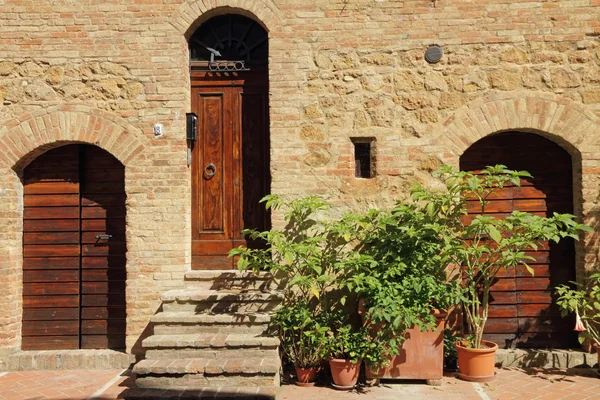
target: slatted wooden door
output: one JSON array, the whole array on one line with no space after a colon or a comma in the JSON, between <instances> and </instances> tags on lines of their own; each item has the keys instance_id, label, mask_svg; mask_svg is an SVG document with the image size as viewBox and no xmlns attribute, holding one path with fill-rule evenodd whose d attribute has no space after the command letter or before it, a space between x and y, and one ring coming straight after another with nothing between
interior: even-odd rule
<instances>
[{"instance_id":1,"label":"slatted wooden door","mask_svg":"<svg viewBox=\"0 0 600 400\"><path fill-rule=\"evenodd\" d=\"M267 87L265 76L257 78L248 73L243 76L209 79L206 74L192 84L192 109L198 116L198 141L194 147L192 155L192 268L197 269L230 269L235 267L235 261L226 257L230 249L241 245L256 246L260 244L244 240L242 233L243 228L267 229L270 225L270 217L259 200L270 191Z\"/></svg>"},{"instance_id":2,"label":"slatted wooden door","mask_svg":"<svg viewBox=\"0 0 600 400\"><path fill-rule=\"evenodd\" d=\"M490 317L486 326L484 338L496 342L502 347L545 347L566 348L578 345L573 331L573 321L569 318L562 319L558 310L553 303L553 287L575 279L575 259L574 244L571 239L565 239L559 245L552 244L541 250L528 253L537 260L530 263L536 273L532 276L522 267L505 271L492 288L492 300L490 308ZM477 171L488 165L503 164L512 169L529 171L535 178L522 180L522 187L507 187L495 194L485 209L486 213L500 218L515 210L526 211L536 215L549 216L554 212L573 213L572 190L572 165L570 155L562 148L549 140L534 134L507 132L482 139L471 146L460 159L461 170ZM478 208L473 204L472 212Z\"/></svg>"},{"instance_id":3,"label":"slatted wooden door","mask_svg":"<svg viewBox=\"0 0 600 400\"><path fill-rule=\"evenodd\" d=\"M23 315L22 348L26 350L96 348L125 349L125 299L124 295L125 275L125 215L124 170L119 161L99 148L82 145L68 145L47 152L32 162L24 171L23 298Z\"/></svg>"}]
</instances>

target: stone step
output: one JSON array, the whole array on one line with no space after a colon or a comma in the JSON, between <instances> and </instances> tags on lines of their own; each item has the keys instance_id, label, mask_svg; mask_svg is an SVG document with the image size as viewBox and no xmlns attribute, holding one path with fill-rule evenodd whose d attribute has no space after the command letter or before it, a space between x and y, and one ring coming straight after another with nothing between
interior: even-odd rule
<instances>
[{"instance_id":1,"label":"stone step","mask_svg":"<svg viewBox=\"0 0 600 400\"><path fill-rule=\"evenodd\" d=\"M143 360L134 365L133 372L136 376L136 387L141 388L200 389L207 387L232 386L277 386L279 382L279 375L281 364L278 356L260 358L228 359L200 359L196 358L178 359Z\"/></svg>"},{"instance_id":2,"label":"stone step","mask_svg":"<svg viewBox=\"0 0 600 400\"><path fill-rule=\"evenodd\" d=\"M261 272L257 274L248 271L242 272L235 270L196 270L192 271L188 271L185 276L186 288L193 288L210 290L227 291L225 290L248 292L250 291L267 292L274 290L282 290L286 284L283 279L278 279L268 272Z\"/></svg>"},{"instance_id":3,"label":"stone step","mask_svg":"<svg viewBox=\"0 0 600 400\"><path fill-rule=\"evenodd\" d=\"M0 359L0 371L52 370L95 369L122 369L129 368L135 361L134 355L112 350L45 350L41 351L22 351L12 354Z\"/></svg>"},{"instance_id":4,"label":"stone step","mask_svg":"<svg viewBox=\"0 0 600 400\"><path fill-rule=\"evenodd\" d=\"M159 335L206 333L262 333L268 331L271 314L265 313L221 314L196 314L188 312L168 312L164 311L156 314L151 318L154 325L154 334Z\"/></svg>"},{"instance_id":5,"label":"stone step","mask_svg":"<svg viewBox=\"0 0 600 400\"><path fill-rule=\"evenodd\" d=\"M201 289L184 289L182 290L173 290L166 292L162 295L163 307L163 311L174 312L179 312L188 311L198 313L231 313L254 312L265 312L274 311L280 304L284 297L281 292L264 293L260 292L245 292L241 293L223 292Z\"/></svg>"},{"instance_id":6,"label":"stone step","mask_svg":"<svg viewBox=\"0 0 600 400\"><path fill-rule=\"evenodd\" d=\"M136 388L129 390L125 393L125 398L133 400L149 400L172 399L188 400L209 399L229 399L234 398L237 400L275 400L280 387L267 386L265 387L208 387L196 390L182 389L154 389Z\"/></svg>"},{"instance_id":7,"label":"stone step","mask_svg":"<svg viewBox=\"0 0 600 400\"><path fill-rule=\"evenodd\" d=\"M150 359L177 358L204 358L208 359L225 358L231 359L273 356L278 356L279 338L252 334L204 333L205 334L171 335L154 335L147 338L142 342L142 347L146 349L145 358Z\"/></svg>"}]
</instances>

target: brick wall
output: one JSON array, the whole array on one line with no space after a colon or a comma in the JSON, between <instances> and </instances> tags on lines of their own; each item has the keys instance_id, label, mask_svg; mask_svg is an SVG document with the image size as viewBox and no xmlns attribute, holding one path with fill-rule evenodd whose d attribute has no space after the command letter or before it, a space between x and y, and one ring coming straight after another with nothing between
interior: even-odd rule
<instances>
[{"instance_id":1,"label":"brick wall","mask_svg":"<svg viewBox=\"0 0 600 400\"><path fill-rule=\"evenodd\" d=\"M404 196L413 182L432 183L428 174L443 162L457 165L460 154L475 140L500 130L517 129L543 134L568 149L575 161L575 211L593 226L597 227L600 147L596 138L600 132L600 0L515 1L491 0L384 1L366 0L299 1L285 0L53 0L0 0L0 197L4 206L0 214L0 275L5 283L0 290L9 305L0 311L0 352L11 352L20 347L22 200L20 173L27 162L52 146L74 141L95 143L117 156L126 166L128 265L128 348L132 348L158 306L161 291L181 286L184 273L190 268L190 172L186 165L184 119L190 107L189 68L186 39L202 21L220 13L235 11L259 20L269 30L271 133L273 191L284 195L323 194L343 210L387 205ZM376 137L378 177L370 180L355 179L350 137ZM597 258L596 235L590 235L578 250L578 270L594 268ZM422 57L430 44L441 45L445 53L441 62L430 66ZM166 134L155 140L152 131L153 123L163 123Z\"/></svg>"}]
</instances>

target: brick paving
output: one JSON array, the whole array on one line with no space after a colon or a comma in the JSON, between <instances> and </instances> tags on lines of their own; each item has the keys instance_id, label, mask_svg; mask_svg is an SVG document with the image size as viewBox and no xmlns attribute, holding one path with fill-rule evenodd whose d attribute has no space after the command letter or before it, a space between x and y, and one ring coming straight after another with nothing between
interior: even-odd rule
<instances>
[{"instance_id":1,"label":"brick paving","mask_svg":"<svg viewBox=\"0 0 600 400\"><path fill-rule=\"evenodd\" d=\"M444 377L442 386L436 387L413 381L385 382L379 387L366 387L349 392L337 391L327 387L302 388L291 385L281 387L277 400L303 400L307 399L352 400L364 399L383 400L407 399L414 400L428 399L435 400L509 400L514 399L543 400L600 399L600 379L595 370L579 370L575 373L557 369L500 369L494 382L482 384L474 384L458 380L450 376ZM108 400L122 399L126 391L133 382L128 371L116 370L56 370L52 371L25 371L0 374L0 400L48 399L59 400L81 400L85 399Z\"/></svg>"}]
</instances>

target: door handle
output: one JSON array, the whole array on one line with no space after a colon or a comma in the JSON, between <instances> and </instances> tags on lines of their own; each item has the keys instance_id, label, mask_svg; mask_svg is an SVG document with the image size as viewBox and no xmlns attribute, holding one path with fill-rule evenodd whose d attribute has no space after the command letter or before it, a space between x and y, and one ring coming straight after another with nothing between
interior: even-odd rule
<instances>
[{"instance_id":1,"label":"door handle","mask_svg":"<svg viewBox=\"0 0 600 400\"><path fill-rule=\"evenodd\" d=\"M109 234L99 234L94 237L98 240L107 240L113 237Z\"/></svg>"},{"instance_id":2,"label":"door handle","mask_svg":"<svg viewBox=\"0 0 600 400\"><path fill-rule=\"evenodd\" d=\"M209 179L213 177L216 173L216 168L214 164L213 163L209 163L204 169L205 174L207 175Z\"/></svg>"}]
</instances>

